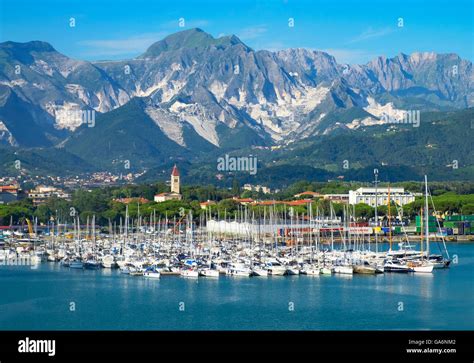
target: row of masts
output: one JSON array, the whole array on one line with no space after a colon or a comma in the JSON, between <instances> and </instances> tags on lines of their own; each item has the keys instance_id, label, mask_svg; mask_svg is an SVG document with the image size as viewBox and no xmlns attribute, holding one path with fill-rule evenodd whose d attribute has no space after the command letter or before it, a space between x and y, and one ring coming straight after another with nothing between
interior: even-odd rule
<instances>
[{"instance_id":1,"label":"row of masts","mask_svg":"<svg viewBox=\"0 0 474 363\"><path fill-rule=\"evenodd\" d=\"M327 249L334 250L337 242L342 250L371 250L370 236L363 233L351 233L351 226L356 222L354 206L344 206L342 217L337 217L331 202L327 218L321 211L317 205L314 211L312 203L307 204L307 213L299 213L291 208L278 211L275 204L256 211L240 205L234 213L217 213L217 220L231 221L248 225L243 236L231 236L225 231L213 231L205 228L208 222L216 219L209 209L195 220L191 211L169 218L166 212L164 216L158 215L154 209L148 217L141 216L139 204L136 218L131 218L127 204L124 218L120 217L118 222L108 220L108 239L120 243L122 248L129 244L147 240L152 243L177 244L187 246L192 251L197 244L219 238L236 238L245 244L252 246L256 245L276 251L282 245L288 245L292 254L297 255L301 248L309 247L313 251ZM74 216L72 237L80 252L83 240L91 242L93 253L97 248L97 237L96 216L92 215L91 219L87 216L86 229L82 230L79 216ZM56 244L65 242L65 237L68 233L67 224L58 219L50 221L50 248L54 249ZM426 229L421 234L425 239L421 246L429 255L429 214L427 181L425 176L425 206L420 213L425 221L422 226ZM389 185L387 202L388 210L388 234L389 250L392 250L391 206L390 189ZM378 233L379 223L376 201L375 214L375 252L379 253L379 238ZM378 180L376 172L375 184L377 189ZM277 226L282 226L282 231L277 231ZM396 208L399 216L402 208ZM35 219L35 234L37 224Z\"/></svg>"}]
</instances>

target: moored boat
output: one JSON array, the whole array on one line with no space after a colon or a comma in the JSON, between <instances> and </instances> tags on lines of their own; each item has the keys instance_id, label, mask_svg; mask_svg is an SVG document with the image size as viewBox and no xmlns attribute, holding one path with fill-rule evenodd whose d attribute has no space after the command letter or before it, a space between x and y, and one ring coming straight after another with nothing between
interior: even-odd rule
<instances>
[{"instance_id":1,"label":"moored boat","mask_svg":"<svg viewBox=\"0 0 474 363\"><path fill-rule=\"evenodd\" d=\"M353 267L351 266L342 265L340 266L335 266L334 268L334 272L340 274L353 274Z\"/></svg>"},{"instance_id":2,"label":"moored boat","mask_svg":"<svg viewBox=\"0 0 474 363\"><path fill-rule=\"evenodd\" d=\"M399 260L387 260L384 265L384 272L389 272L404 273L413 272L414 270L406 264L402 262Z\"/></svg>"},{"instance_id":3,"label":"moored boat","mask_svg":"<svg viewBox=\"0 0 474 363\"><path fill-rule=\"evenodd\" d=\"M197 278L199 275L198 271L193 269L184 269L180 271L180 276L188 278Z\"/></svg>"},{"instance_id":4,"label":"moored boat","mask_svg":"<svg viewBox=\"0 0 474 363\"><path fill-rule=\"evenodd\" d=\"M96 270L101 268L101 264L99 261L90 259L91 260L86 260L83 265L84 268L87 269L92 270Z\"/></svg>"},{"instance_id":5,"label":"moored boat","mask_svg":"<svg viewBox=\"0 0 474 363\"><path fill-rule=\"evenodd\" d=\"M433 271L434 265L431 263L426 261L420 260L416 260L418 261L411 261L407 262L407 266L417 273L430 273Z\"/></svg>"},{"instance_id":6,"label":"moored boat","mask_svg":"<svg viewBox=\"0 0 474 363\"><path fill-rule=\"evenodd\" d=\"M378 273L377 268L368 264L363 264L365 265L357 265L353 266L353 273L360 274L374 274Z\"/></svg>"},{"instance_id":7,"label":"moored boat","mask_svg":"<svg viewBox=\"0 0 474 363\"><path fill-rule=\"evenodd\" d=\"M325 275L331 275L333 272L333 268L329 267L324 267L320 268L320 274Z\"/></svg>"},{"instance_id":8,"label":"moored boat","mask_svg":"<svg viewBox=\"0 0 474 363\"><path fill-rule=\"evenodd\" d=\"M286 275L290 276L299 275L300 271L297 267L292 266L288 266L285 272Z\"/></svg>"},{"instance_id":9,"label":"moored boat","mask_svg":"<svg viewBox=\"0 0 474 363\"><path fill-rule=\"evenodd\" d=\"M114 261L114 257L111 255L107 255L103 257L102 258L102 267L106 268L110 268L114 267L115 263Z\"/></svg>"},{"instance_id":10,"label":"moored boat","mask_svg":"<svg viewBox=\"0 0 474 363\"><path fill-rule=\"evenodd\" d=\"M318 266L312 265L307 265L303 267L300 272L301 274L311 276L315 276L320 274L320 269Z\"/></svg>"},{"instance_id":11,"label":"moored boat","mask_svg":"<svg viewBox=\"0 0 474 363\"><path fill-rule=\"evenodd\" d=\"M276 261L272 261L272 262L267 263L267 269L269 274L273 276L283 276L286 272L287 268L280 263Z\"/></svg>"},{"instance_id":12,"label":"moored boat","mask_svg":"<svg viewBox=\"0 0 474 363\"><path fill-rule=\"evenodd\" d=\"M254 267L252 270L252 276L265 277L269 276L268 275L268 270L265 269L260 267Z\"/></svg>"},{"instance_id":13,"label":"moored boat","mask_svg":"<svg viewBox=\"0 0 474 363\"><path fill-rule=\"evenodd\" d=\"M157 279L160 278L160 271L157 270L153 268L148 268L150 269L146 269L143 273L143 276L147 278Z\"/></svg>"},{"instance_id":14,"label":"moored boat","mask_svg":"<svg viewBox=\"0 0 474 363\"><path fill-rule=\"evenodd\" d=\"M72 261L71 262L69 266L69 267L73 269L83 269L84 267L84 266L83 262L79 259L76 259Z\"/></svg>"},{"instance_id":15,"label":"moored boat","mask_svg":"<svg viewBox=\"0 0 474 363\"><path fill-rule=\"evenodd\" d=\"M207 268L199 270L199 275L204 277L208 277L217 278L219 277L219 271L218 271L214 269Z\"/></svg>"}]
</instances>

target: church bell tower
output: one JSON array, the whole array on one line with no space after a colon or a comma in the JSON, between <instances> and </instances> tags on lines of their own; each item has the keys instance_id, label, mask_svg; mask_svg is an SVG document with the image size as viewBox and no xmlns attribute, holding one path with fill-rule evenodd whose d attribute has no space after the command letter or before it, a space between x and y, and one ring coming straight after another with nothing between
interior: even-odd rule
<instances>
[{"instance_id":1,"label":"church bell tower","mask_svg":"<svg viewBox=\"0 0 474 363\"><path fill-rule=\"evenodd\" d=\"M180 193L180 176L179 171L176 165L177 164L175 164L172 170L171 177L171 193L181 194Z\"/></svg>"}]
</instances>

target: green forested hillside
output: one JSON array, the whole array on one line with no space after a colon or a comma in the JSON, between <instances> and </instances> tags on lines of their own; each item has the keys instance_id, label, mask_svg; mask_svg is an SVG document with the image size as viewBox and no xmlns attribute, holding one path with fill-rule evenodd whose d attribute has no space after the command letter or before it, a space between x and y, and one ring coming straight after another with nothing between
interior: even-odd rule
<instances>
[{"instance_id":1,"label":"green forested hillside","mask_svg":"<svg viewBox=\"0 0 474 363\"><path fill-rule=\"evenodd\" d=\"M184 180L230 186L234 181L266 184L276 187L285 186L300 180L326 181L330 179L369 181L373 179L373 168L379 169L380 179L388 181L420 180L424 174L428 174L431 180L474 180L474 151L472 144L474 129L474 108L453 112L422 113L419 128L408 125L388 125L367 127L355 130L341 129L335 134L313 136L272 150L268 147L251 147L268 142L260 138L246 125L233 130L223 125L217 128L222 145L218 148L197 135L193 128L185 126L183 136L188 147L183 147L170 140L148 116L140 99L135 99L119 109L97 117L95 127L88 128L86 124L67 141L64 148L41 148L27 149L4 147L0 156L0 174L12 174L13 160L21 160L28 169L38 173L62 174L87 172L93 170L123 171L124 161L129 159L131 170L149 170L143 177L144 181L166 178L169 167L176 162L182 165ZM226 172L218 181L216 164L217 158L228 153L235 156L256 156L258 160L258 173L252 176L245 172Z\"/></svg>"}]
</instances>

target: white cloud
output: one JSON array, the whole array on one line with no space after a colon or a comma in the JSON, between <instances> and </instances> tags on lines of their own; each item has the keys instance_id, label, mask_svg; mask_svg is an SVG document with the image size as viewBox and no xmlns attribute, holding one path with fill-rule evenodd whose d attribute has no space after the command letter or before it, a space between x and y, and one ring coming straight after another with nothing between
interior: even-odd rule
<instances>
[{"instance_id":1,"label":"white cloud","mask_svg":"<svg viewBox=\"0 0 474 363\"><path fill-rule=\"evenodd\" d=\"M247 27L242 29L236 33L238 37L242 40L248 40L257 38L261 36L266 33L268 29L265 25L256 25L258 26Z\"/></svg>"},{"instance_id":2,"label":"white cloud","mask_svg":"<svg viewBox=\"0 0 474 363\"><path fill-rule=\"evenodd\" d=\"M83 53L99 57L102 56L116 56L144 52L150 45L166 36L169 33L161 32L156 33L145 33L127 38L117 39L108 39L86 40L78 42L78 45L85 47L86 49Z\"/></svg>"},{"instance_id":3,"label":"white cloud","mask_svg":"<svg viewBox=\"0 0 474 363\"><path fill-rule=\"evenodd\" d=\"M91 56L95 58L111 57L115 57L142 53L152 44L162 39L168 35L173 33L191 28L199 28L209 26L209 21L196 19L188 21L185 17L185 25L184 29L179 27L178 19L166 23L161 26L159 32L145 33L125 38L113 39L96 39L79 41L77 44L85 48L81 53L84 56Z\"/></svg>"},{"instance_id":4,"label":"white cloud","mask_svg":"<svg viewBox=\"0 0 474 363\"><path fill-rule=\"evenodd\" d=\"M379 29L375 29L371 27L370 27L349 41L348 43L355 43L360 42L371 39L382 37L389 34L393 32L394 30L393 28L387 27Z\"/></svg>"}]
</instances>

